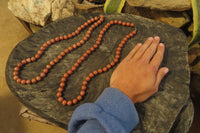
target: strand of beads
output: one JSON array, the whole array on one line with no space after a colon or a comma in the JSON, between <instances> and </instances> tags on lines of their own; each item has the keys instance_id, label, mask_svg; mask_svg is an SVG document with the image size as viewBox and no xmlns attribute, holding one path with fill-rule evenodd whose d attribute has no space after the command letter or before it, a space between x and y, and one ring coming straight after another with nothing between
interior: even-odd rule
<instances>
[{"instance_id":1,"label":"strand of beads","mask_svg":"<svg viewBox=\"0 0 200 133\"><path fill-rule=\"evenodd\" d=\"M114 24L116 24L129 27L134 27L134 24L132 23L119 21L117 20L113 20L115 21L111 21L105 25L103 29L100 32L97 40L95 44L80 57L71 69L66 72L61 79L60 88L59 86L57 94L58 100L58 101L62 103L62 105L66 105L70 106L79 102L77 101L81 101L83 97L86 93L87 86L91 79L100 74L107 71L117 64L119 61L120 56L121 52L122 49L127 40L134 36L136 34L135 30L134 30L123 38L121 42L118 46L117 51L116 49L115 59L104 67L97 70L95 70L88 75L82 83L81 91L80 92L78 96L72 100L68 100L68 101L62 96L65 85L65 83L67 79L79 66L85 59L87 57L94 51L96 50L101 43L103 36L108 29L108 28Z\"/></svg>"},{"instance_id":2,"label":"strand of beads","mask_svg":"<svg viewBox=\"0 0 200 133\"><path fill-rule=\"evenodd\" d=\"M73 32L70 34L58 37L55 38L48 41L41 46L40 49L35 56L28 58L23 60L19 63L17 65L14 69L13 76L14 76L13 78L16 82L24 85L27 84L31 84L39 82L42 78L46 77L47 74L53 66L57 63L68 53L84 44L88 39L89 38L91 33L97 26L103 22L104 18L101 14L100 17L96 17L92 18L79 27ZM39 59L47 48L51 45L55 43L63 40L67 40L72 38L79 34L80 32L88 26L90 26L88 25L92 24L90 27L87 32L87 33L83 38L83 39L69 47L63 51L58 55L58 57L51 61L50 62L43 70L40 74L34 78L30 79L22 79L19 77L20 71L22 68L24 66L29 63L33 62ZM73 72L74 70L74 66L72 70ZM75 67L77 65L76 63ZM91 23L95 23L93 24Z\"/></svg>"}]
</instances>

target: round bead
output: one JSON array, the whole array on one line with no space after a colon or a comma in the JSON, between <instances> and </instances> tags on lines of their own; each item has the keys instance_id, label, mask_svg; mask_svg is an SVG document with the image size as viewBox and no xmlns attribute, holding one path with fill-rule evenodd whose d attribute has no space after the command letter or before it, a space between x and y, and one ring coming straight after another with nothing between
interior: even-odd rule
<instances>
[{"instance_id":1,"label":"round bead","mask_svg":"<svg viewBox=\"0 0 200 133\"><path fill-rule=\"evenodd\" d=\"M86 23L85 21L84 26L87 27L88 25L87 21Z\"/></svg>"},{"instance_id":2,"label":"round bead","mask_svg":"<svg viewBox=\"0 0 200 133\"><path fill-rule=\"evenodd\" d=\"M77 34L79 34L79 31L77 30L74 32Z\"/></svg>"},{"instance_id":3,"label":"round bead","mask_svg":"<svg viewBox=\"0 0 200 133\"><path fill-rule=\"evenodd\" d=\"M77 98L79 101L82 100L82 96L80 95L78 95Z\"/></svg>"},{"instance_id":4,"label":"round bead","mask_svg":"<svg viewBox=\"0 0 200 133\"><path fill-rule=\"evenodd\" d=\"M96 43L95 45L92 46L96 49L98 46Z\"/></svg>"},{"instance_id":5,"label":"round bead","mask_svg":"<svg viewBox=\"0 0 200 133\"><path fill-rule=\"evenodd\" d=\"M68 34L68 38L72 38L72 34Z\"/></svg>"},{"instance_id":6,"label":"round bead","mask_svg":"<svg viewBox=\"0 0 200 133\"><path fill-rule=\"evenodd\" d=\"M84 29L86 27L83 25L81 25L81 28Z\"/></svg>"},{"instance_id":7,"label":"round bead","mask_svg":"<svg viewBox=\"0 0 200 133\"><path fill-rule=\"evenodd\" d=\"M67 49L65 49L64 52L67 53L70 51Z\"/></svg>"},{"instance_id":8,"label":"round bead","mask_svg":"<svg viewBox=\"0 0 200 133\"><path fill-rule=\"evenodd\" d=\"M90 51L94 51L95 50L93 46L92 48L91 46Z\"/></svg>"},{"instance_id":9,"label":"round bead","mask_svg":"<svg viewBox=\"0 0 200 133\"><path fill-rule=\"evenodd\" d=\"M49 41L47 41L47 45L51 45L52 43Z\"/></svg>"},{"instance_id":10,"label":"round bead","mask_svg":"<svg viewBox=\"0 0 200 133\"><path fill-rule=\"evenodd\" d=\"M114 61L116 63L118 63L118 59L115 58Z\"/></svg>"},{"instance_id":11,"label":"round bead","mask_svg":"<svg viewBox=\"0 0 200 133\"><path fill-rule=\"evenodd\" d=\"M111 67L111 65L109 63L106 67L108 68L106 69L110 69Z\"/></svg>"},{"instance_id":12,"label":"round bead","mask_svg":"<svg viewBox=\"0 0 200 133\"><path fill-rule=\"evenodd\" d=\"M55 41L59 42L57 41L60 41L60 37L56 37L55 40Z\"/></svg>"},{"instance_id":13,"label":"round bead","mask_svg":"<svg viewBox=\"0 0 200 133\"><path fill-rule=\"evenodd\" d=\"M101 38L104 36L100 34L99 35L98 37Z\"/></svg>"},{"instance_id":14,"label":"round bead","mask_svg":"<svg viewBox=\"0 0 200 133\"><path fill-rule=\"evenodd\" d=\"M29 78L27 81L26 79L26 84L31 84L31 80Z\"/></svg>"},{"instance_id":15,"label":"round bead","mask_svg":"<svg viewBox=\"0 0 200 133\"><path fill-rule=\"evenodd\" d=\"M67 37L69 36L65 35L63 37L65 40L69 38Z\"/></svg>"},{"instance_id":16,"label":"round bead","mask_svg":"<svg viewBox=\"0 0 200 133\"><path fill-rule=\"evenodd\" d=\"M74 44L71 46L75 49L78 47L76 46L78 45Z\"/></svg>"},{"instance_id":17,"label":"round bead","mask_svg":"<svg viewBox=\"0 0 200 133\"><path fill-rule=\"evenodd\" d=\"M45 74L48 73L48 69L46 68L44 69L43 70L43 71Z\"/></svg>"},{"instance_id":18,"label":"round bead","mask_svg":"<svg viewBox=\"0 0 200 133\"><path fill-rule=\"evenodd\" d=\"M104 71L102 69L98 69L98 73L102 73Z\"/></svg>"},{"instance_id":19,"label":"round bead","mask_svg":"<svg viewBox=\"0 0 200 133\"><path fill-rule=\"evenodd\" d=\"M49 47L48 46L47 43L44 43L43 46L45 48Z\"/></svg>"},{"instance_id":20,"label":"round bead","mask_svg":"<svg viewBox=\"0 0 200 133\"><path fill-rule=\"evenodd\" d=\"M127 42L125 41L129 40L125 37L124 39L123 37L123 41Z\"/></svg>"},{"instance_id":21,"label":"round bead","mask_svg":"<svg viewBox=\"0 0 200 133\"><path fill-rule=\"evenodd\" d=\"M22 64L26 64L27 63L26 60L22 60L21 62Z\"/></svg>"},{"instance_id":22,"label":"round bead","mask_svg":"<svg viewBox=\"0 0 200 133\"><path fill-rule=\"evenodd\" d=\"M136 32L136 31L132 31L132 32L135 36Z\"/></svg>"},{"instance_id":23,"label":"round bead","mask_svg":"<svg viewBox=\"0 0 200 133\"><path fill-rule=\"evenodd\" d=\"M58 92L62 92L64 89L61 87L59 87L58 90Z\"/></svg>"},{"instance_id":24,"label":"round bead","mask_svg":"<svg viewBox=\"0 0 200 133\"><path fill-rule=\"evenodd\" d=\"M63 100L63 97L59 97L58 100L59 102L63 102L64 98Z\"/></svg>"},{"instance_id":25,"label":"round bead","mask_svg":"<svg viewBox=\"0 0 200 133\"><path fill-rule=\"evenodd\" d=\"M84 52L83 57L87 57L88 55L89 54L85 53Z\"/></svg>"},{"instance_id":26,"label":"round bead","mask_svg":"<svg viewBox=\"0 0 200 133\"><path fill-rule=\"evenodd\" d=\"M113 23L114 25L114 21L110 21L111 26Z\"/></svg>"},{"instance_id":27,"label":"round bead","mask_svg":"<svg viewBox=\"0 0 200 133\"><path fill-rule=\"evenodd\" d=\"M89 75L90 78L94 77L94 75L95 74L91 73Z\"/></svg>"},{"instance_id":28,"label":"round bead","mask_svg":"<svg viewBox=\"0 0 200 133\"><path fill-rule=\"evenodd\" d=\"M22 63L18 63L17 65L18 67L22 67L24 65Z\"/></svg>"},{"instance_id":29,"label":"round bead","mask_svg":"<svg viewBox=\"0 0 200 133\"><path fill-rule=\"evenodd\" d=\"M95 48L97 48L100 43L100 41L96 41L96 43L97 47Z\"/></svg>"},{"instance_id":30,"label":"round bead","mask_svg":"<svg viewBox=\"0 0 200 133\"><path fill-rule=\"evenodd\" d=\"M21 79L19 77L17 80L17 83L21 83Z\"/></svg>"},{"instance_id":31,"label":"round bead","mask_svg":"<svg viewBox=\"0 0 200 133\"><path fill-rule=\"evenodd\" d=\"M63 57L64 56L58 55L57 59L61 60Z\"/></svg>"},{"instance_id":32,"label":"round bead","mask_svg":"<svg viewBox=\"0 0 200 133\"><path fill-rule=\"evenodd\" d=\"M61 79L62 82L65 82L66 80L65 76L64 78L63 76Z\"/></svg>"},{"instance_id":33,"label":"round bead","mask_svg":"<svg viewBox=\"0 0 200 133\"><path fill-rule=\"evenodd\" d=\"M122 25L125 26L126 24L126 22L122 22Z\"/></svg>"},{"instance_id":34,"label":"round bead","mask_svg":"<svg viewBox=\"0 0 200 133\"><path fill-rule=\"evenodd\" d=\"M61 92L57 92L57 95L56 93L57 97L61 97L62 95L62 93Z\"/></svg>"},{"instance_id":35,"label":"round bead","mask_svg":"<svg viewBox=\"0 0 200 133\"><path fill-rule=\"evenodd\" d=\"M54 62L57 63L59 62L59 59L56 58L55 60L54 58Z\"/></svg>"},{"instance_id":36,"label":"round bead","mask_svg":"<svg viewBox=\"0 0 200 133\"><path fill-rule=\"evenodd\" d=\"M35 57L31 57L31 61L35 61L37 59Z\"/></svg>"},{"instance_id":37,"label":"round bead","mask_svg":"<svg viewBox=\"0 0 200 133\"><path fill-rule=\"evenodd\" d=\"M80 27L78 27L77 30L80 31L83 29Z\"/></svg>"},{"instance_id":38,"label":"round bead","mask_svg":"<svg viewBox=\"0 0 200 133\"><path fill-rule=\"evenodd\" d=\"M79 58L77 61L78 65L79 64L82 62Z\"/></svg>"},{"instance_id":39,"label":"round bead","mask_svg":"<svg viewBox=\"0 0 200 133\"><path fill-rule=\"evenodd\" d=\"M107 32L105 31L108 29L104 28L102 30L103 32Z\"/></svg>"},{"instance_id":40,"label":"round bead","mask_svg":"<svg viewBox=\"0 0 200 133\"><path fill-rule=\"evenodd\" d=\"M121 51L121 48L119 47L118 46L117 51Z\"/></svg>"},{"instance_id":41,"label":"round bead","mask_svg":"<svg viewBox=\"0 0 200 133\"><path fill-rule=\"evenodd\" d=\"M37 81L34 77L31 81L32 83L36 83Z\"/></svg>"},{"instance_id":42,"label":"round bead","mask_svg":"<svg viewBox=\"0 0 200 133\"><path fill-rule=\"evenodd\" d=\"M42 55L43 53L44 52L40 50L36 53L38 53L38 55Z\"/></svg>"},{"instance_id":43,"label":"round bead","mask_svg":"<svg viewBox=\"0 0 200 133\"><path fill-rule=\"evenodd\" d=\"M74 67L78 67L80 65L78 63L74 63Z\"/></svg>"},{"instance_id":44,"label":"round bead","mask_svg":"<svg viewBox=\"0 0 200 133\"><path fill-rule=\"evenodd\" d=\"M130 26L130 23L128 22L127 21L126 26Z\"/></svg>"},{"instance_id":45,"label":"round bead","mask_svg":"<svg viewBox=\"0 0 200 133\"><path fill-rule=\"evenodd\" d=\"M73 50L73 47L69 47L68 50L71 51Z\"/></svg>"},{"instance_id":46,"label":"round bead","mask_svg":"<svg viewBox=\"0 0 200 133\"><path fill-rule=\"evenodd\" d=\"M102 69L105 73L107 71L107 67L103 67L103 69Z\"/></svg>"},{"instance_id":47,"label":"round bead","mask_svg":"<svg viewBox=\"0 0 200 133\"><path fill-rule=\"evenodd\" d=\"M76 46L80 47L78 46L81 46L80 42L78 42L77 41Z\"/></svg>"},{"instance_id":48,"label":"round bead","mask_svg":"<svg viewBox=\"0 0 200 133\"><path fill-rule=\"evenodd\" d=\"M119 59L120 57L121 56L117 55L116 54L115 59Z\"/></svg>"},{"instance_id":49,"label":"round bead","mask_svg":"<svg viewBox=\"0 0 200 133\"><path fill-rule=\"evenodd\" d=\"M72 101L70 99L67 103L68 106L71 106L72 105Z\"/></svg>"},{"instance_id":50,"label":"round bead","mask_svg":"<svg viewBox=\"0 0 200 133\"><path fill-rule=\"evenodd\" d=\"M134 27L134 23L130 23L130 26L133 27Z\"/></svg>"},{"instance_id":51,"label":"round bead","mask_svg":"<svg viewBox=\"0 0 200 133\"><path fill-rule=\"evenodd\" d=\"M75 69L77 68L73 66L71 69L73 71L77 70Z\"/></svg>"},{"instance_id":52,"label":"round bead","mask_svg":"<svg viewBox=\"0 0 200 133\"><path fill-rule=\"evenodd\" d=\"M60 85L60 87L64 87L65 85L65 83L61 82Z\"/></svg>"},{"instance_id":53,"label":"round bead","mask_svg":"<svg viewBox=\"0 0 200 133\"><path fill-rule=\"evenodd\" d=\"M31 62L31 58L27 58L26 61L30 63Z\"/></svg>"},{"instance_id":54,"label":"round bead","mask_svg":"<svg viewBox=\"0 0 200 133\"><path fill-rule=\"evenodd\" d=\"M89 83L87 81L82 81L84 82L81 84L86 85Z\"/></svg>"},{"instance_id":55,"label":"round bead","mask_svg":"<svg viewBox=\"0 0 200 133\"><path fill-rule=\"evenodd\" d=\"M119 46L119 48L122 48L124 45L120 43Z\"/></svg>"},{"instance_id":56,"label":"round bead","mask_svg":"<svg viewBox=\"0 0 200 133\"><path fill-rule=\"evenodd\" d=\"M85 59L85 57L83 56L81 56L80 60L84 61Z\"/></svg>"},{"instance_id":57,"label":"round bead","mask_svg":"<svg viewBox=\"0 0 200 133\"><path fill-rule=\"evenodd\" d=\"M55 39L51 39L51 41L50 39L51 43L55 43Z\"/></svg>"},{"instance_id":58,"label":"round bead","mask_svg":"<svg viewBox=\"0 0 200 133\"><path fill-rule=\"evenodd\" d=\"M14 76L13 79L16 80L20 77L17 76Z\"/></svg>"},{"instance_id":59,"label":"round bead","mask_svg":"<svg viewBox=\"0 0 200 133\"><path fill-rule=\"evenodd\" d=\"M85 94L85 91L81 91L80 94L82 96L86 95Z\"/></svg>"},{"instance_id":60,"label":"round bead","mask_svg":"<svg viewBox=\"0 0 200 133\"><path fill-rule=\"evenodd\" d=\"M37 53L35 56L36 59L39 59L40 57L39 53L38 55Z\"/></svg>"},{"instance_id":61,"label":"round bead","mask_svg":"<svg viewBox=\"0 0 200 133\"><path fill-rule=\"evenodd\" d=\"M89 38L85 37L84 36L83 41L85 41Z\"/></svg>"},{"instance_id":62,"label":"round bead","mask_svg":"<svg viewBox=\"0 0 200 133\"><path fill-rule=\"evenodd\" d=\"M14 69L15 71L19 71L20 70L19 67L15 67Z\"/></svg>"},{"instance_id":63,"label":"round bead","mask_svg":"<svg viewBox=\"0 0 200 133\"><path fill-rule=\"evenodd\" d=\"M70 75L67 73L66 73L64 74L64 78L66 78Z\"/></svg>"},{"instance_id":64,"label":"round bead","mask_svg":"<svg viewBox=\"0 0 200 133\"><path fill-rule=\"evenodd\" d=\"M97 28L98 24L97 22L93 24L95 25L93 26L96 26Z\"/></svg>"},{"instance_id":65,"label":"round bead","mask_svg":"<svg viewBox=\"0 0 200 133\"><path fill-rule=\"evenodd\" d=\"M120 51L116 51L116 55L120 55Z\"/></svg>"},{"instance_id":66,"label":"round bead","mask_svg":"<svg viewBox=\"0 0 200 133\"><path fill-rule=\"evenodd\" d=\"M62 40L65 38L62 36L60 36L59 39Z\"/></svg>"},{"instance_id":67,"label":"round bead","mask_svg":"<svg viewBox=\"0 0 200 133\"><path fill-rule=\"evenodd\" d=\"M41 48L40 46L40 50L43 51L45 50L45 47L42 46Z\"/></svg>"},{"instance_id":68,"label":"round bead","mask_svg":"<svg viewBox=\"0 0 200 133\"><path fill-rule=\"evenodd\" d=\"M65 56L65 52L61 52L60 54L61 56Z\"/></svg>"},{"instance_id":69,"label":"round bead","mask_svg":"<svg viewBox=\"0 0 200 133\"><path fill-rule=\"evenodd\" d=\"M62 103L63 106L67 105L67 101L65 100L63 100Z\"/></svg>"},{"instance_id":70,"label":"round bead","mask_svg":"<svg viewBox=\"0 0 200 133\"><path fill-rule=\"evenodd\" d=\"M95 70L94 72L93 70L93 74L96 75L98 74L98 71Z\"/></svg>"},{"instance_id":71,"label":"round bead","mask_svg":"<svg viewBox=\"0 0 200 133\"><path fill-rule=\"evenodd\" d=\"M55 65L54 61L50 61L50 64L51 66Z\"/></svg>"},{"instance_id":72,"label":"round bead","mask_svg":"<svg viewBox=\"0 0 200 133\"><path fill-rule=\"evenodd\" d=\"M86 41L82 40L81 39L80 44L84 44L84 42Z\"/></svg>"},{"instance_id":73,"label":"round bead","mask_svg":"<svg viewBox=\"0 0 200 133\"><path fill-rule=\"evenodd\" d=\"M21 80L21 84L24 84L22 85L26 84L26 80Z\"/></svg>"},{"instance_id":74,"label":"round bead","mask_svg":"<svg viewBox=\"0 0 200 133\"><path fill-rule=\"evenodd\" d=\"M68 72L67 72L69 75L72 74L72 70L68 70Z\"/></svg>"},{"instance_id":75,"label":"round bead","mask_svg":"<svg viewBox=\"0 0 200 133\"><path fill-rule=\"evenodd\" d=\"M36 78L37 81L40 81L41 79L40 75L39 77L38 75Z\"/></svg>"},{"instance_id":76,"label":"round bead","mask_svg":"<svg viewBox=\"0 0 200 133\"><path fill-rule=\"evenodd\" d=\"M86 51L87 54L91 54L91 51L89 50Z\"/></svg>"},{"instance_id":77,"label":"round bead","mask_svg":"<svg viewBox=\"0 0 200 133\"><path fill-rule=\"evenodd\" d=\"M90 77L86 77L85 79L86 81L90 81Z\"/></svg>"},{"instance_id":78,"label":"round bead","mask_svg":"<svg viewBox=\"0 0 200 133\"><path fill-rule=\"evenodd\" d=\"M46 75L43 71L40 75L40 77L45 77Z\"/></svg>"},{"instance_id":79,"label":"round bead","mask_svg":"<svg viewBox=\"0 0 200 133\"><path fill-rule=\"evenodd\" d=\"M48 69L51 69L51 65L46 65L47 70Z\"/></svg>"},{"instance_id":80,"label":"round bead","mask_svg":"<svg viewBox=\"0 0 200 133\"><path fill-rule=\"evenodd\" d=\"M115 65L115 62L111 62L110 65L113 66Z\"/></svg>"},{"instance_id":81,"label":"round bead","mask_svg":"<svg viewBox=\"0 0 200 133\"><path fill-rule=\"evenodd\" d=\"M118 21L118 24L121 25L122 23L122 21Z\"/></svg>"},{"instance_id":82,"label":"round bead","mask_svg":"<svg viewBox=\"0 0 200 133\"><path fill-rule=\"evenodd\" d=\"M16 71L14 72L13 73L14 76L18 76L19 74L20 73Z\"/></svg>"},{"instance_id":83,"label":"round bead","mask_svg":"<svg viewBox=\"0 0 200 133\"><path fill-rule=\"evenodd\" d=\"M102 38L98 38L97 41L101 42Z\"/></svg>"},{"instance_id":84,"label":"round bead","mask_svg":"<svg viewBox=\"0 0 200 133\"><path fill-rule=\"evenodd\" d=\"M82 90L86 90L87 87L85 85L81 87Z\"/></svg>"},{"instance_id":85,"label":"round bead","mask_svg":"<svg viewBox=\"0 0 200 133\"><path fill-rule=\"evenodd\" d=\"M73 102L72 100L73 104L77 104L78 102L78 100L77 99L73 99Z\"/></svg>"}]
</instances>

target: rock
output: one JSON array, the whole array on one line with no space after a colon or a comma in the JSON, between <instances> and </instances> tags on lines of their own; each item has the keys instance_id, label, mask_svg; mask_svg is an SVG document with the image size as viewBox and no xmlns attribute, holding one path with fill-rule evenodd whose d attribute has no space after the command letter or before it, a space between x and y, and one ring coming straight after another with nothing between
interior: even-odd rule
<instances>
[{"instance_id":1,"label":"rock","mask_svg":"<svg viewBox=\"0 0 200 133\"><path fill-rule=\"evenodd\" d=\"M34 33L42 28L41 26L33 25L34 24L29 24L29 26L32 32Z\"/></svg>"},{"instance_id":2,"label":"rock","mask_svg":"<svg viewBox=\"0 0 200 133\"><path fill-rule=\"evenodd\" d=\"M199 83L200 79L200 75L198 74L192 73L191 76L191 81L190 85L191 93L195 95L194 96L199 98L198 94L199 96L200 94L200 81Z\"/></svg>"},{"instance_id":3,"label":"rock","mask_svg":"<svg viewBox=\"0 0 200 133\"><path fill-rule=\"evenodd\" d=\"M150 10L152 9L145 8L133 7L127 4L125 4L125 6L123 10L123 12L132 14L148 18L159 21L160 22L162 22L173 26L179 28L186 24L186 23L190 22L190 18L188 14L185 12L168 11Z\"/></svg>"},{"instance_id":4,"label":"rock","mask_svg":"<svg viewBox=\"0 0 200 133\"><path fill-rule=\"evenodd\" d=\"M161 67L164 66L168 67L171 71L163 79L159 87L159 91L145 102L137 104L136 107L140 118L140 122L136 128L131 132L136 133L142 133L146 132L151 133L167 133L170 131L178 117L182 112L183 109L187 104L190 97L189 87L190 77L189 68L187 58L188 45L186 36L181 30L166 24L128 14L105 14L105 21L92 32L91 38L83 45L79 48L68 54L58 63L53 68L44 79L36 84L26 85L17 84L13 79L13 69L22 59L34 56L43 43L44 43L52 38L71 33L79 26L88 20L95 16L99 16L99 14L86 14L82 15L70 17L51 23L18 44L11 53L8 59L6 69L6 81L11 90L19 99L23 104L37 114L63 128L67 129L67 125L75 108L86 102L94 102L105 88L109 86L109 79L115 67L106 72L99 75L92 79L88 86L88 89L85 98L77 104L70 107L63 107L57 100L56 93L60 83L60 79L67 70L71 68L74 63L82 56L84 52L92 46L98 37L99 31L103 28L105 24L117 18L119 20L129 22L134 22L137 30L137 34L127 42L123 48L120 62L124 58L137 43L146 41L146 37L160 35L161 42L165 42L166 50ZM103 38L102 44L92 53L68 79L67 86L64 91L64 96L67 100L75 97L79 92L82 82L89 73L108 64L108 63L114 59L116 49L122 38L134 29L115 25L110 28ZM77 36L69 40L60 41L50 46L41 58L34 62L23 67L20 77L28 79L37 76L46 65L52 60L57 57L59 53L70 46L83 38L88 28L86 28ZM184 117L179 117L185 119L180 123L186 126L183 130L190 127L190 121L193 116L192 107L188 106L190 112L187 111L187 116L184 112Z\"/></svg>"},{"instance_id":5,"label":"rock","mask_svg":"<svg viewBox=\"0 0 200 133\"><path fill-rule=\"evenodd\" d=\"M135 7L143 7L153 9L163 10L180 11L188 10L192 8L191 1L192 0L127 0L127 3L132 6Z\"/></svg>"},{"instance_id":6,"label":"rock","mask_svg":"<svg viewBox=\"0 0 200 133\"><path fill-rule=\"evenodd\" d=\"M51 18L53 22L54 21L58 19L61 19L66 17L73 16L74 14L75 8L73 3L72 0L54 0L52 4L52 14Z\"/></svg>"},{"instance_id":7,"label":"rock","mask_svg":"<svg viewBox=\"0 0 200 133\"><path fill-rule=\"evenodd\" d=\"M50 17L51 13L51 4L53 0L9 0L8 5L8 7L12 12L15 16L29 23L35 24L36 25L40 25L44 26L48 18Z\"/></svg>"},{"instance_id":8,"label":"rock","mask_svg":"<svg viewBox=\"0 0 200 133\"><path fill-rule=\"evenodd\" d=\"M188 28L189 33L190 32L193 32L194 27L194 23L192 23Z\"/></svg>"}]
</instances>

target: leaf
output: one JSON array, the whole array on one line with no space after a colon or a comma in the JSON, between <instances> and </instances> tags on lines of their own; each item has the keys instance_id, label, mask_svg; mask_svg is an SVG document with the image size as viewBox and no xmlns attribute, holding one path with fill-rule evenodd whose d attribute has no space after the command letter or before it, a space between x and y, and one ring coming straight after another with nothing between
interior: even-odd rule
<instances>
[{"instance_id":1,"label":"leaf","mask_svg":"<svg viewBox=\"0 0 200 133\"><path fill-rule=\"evenodd\" d=\"M126 0L106 0L105 4L104 5L104 12L107 13L116 13L114 12L120 13L123 7L124 7L125 1Z\"/></svg>"},{"instance_id":2,"label":"leaf","mask_svg":"<svg viewBox=\"0 0 200 133\"><path fill-rule=\"evenodd\" d=\"M200 0L191 0L192 2L193 16L194 27L193 32L193 37L189 45L190 48L193 44L198 43L200 42Z\"/></svg>"}]
</instances>

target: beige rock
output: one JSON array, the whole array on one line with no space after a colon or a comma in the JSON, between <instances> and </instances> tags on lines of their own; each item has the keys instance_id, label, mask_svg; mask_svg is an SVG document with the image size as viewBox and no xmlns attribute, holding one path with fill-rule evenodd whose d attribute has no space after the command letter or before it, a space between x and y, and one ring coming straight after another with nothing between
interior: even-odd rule
<instances>
[{"instance_id":1,"label":"beige rock","mask_svg":"<svg viewBox=\"0 0 200 133\"><path fill-rule=\"evenodd\" d=\"M177 11L182 11L186 10L191 9L192 5L191 7L191 0L127 0L127 3L132 6L137 7L144 7L152 9L166 10Z\"/></svg>"},{"instance_id":2,"label":"beige rock","mask_svg":"<svg viewBox=\"0 0 200 133\"><path fill-rule=\"evenodd\" d=\"M73 3L72 0L54 0L52 4L52 19L51 17L52 21L58 20L56 19L61 19L66 17L73 16L74 14L74 12L75 8Z\"/></svg>"},{"instance_id":3,"label":"beige rock","mask_svg":"<svg viewBox=\"0 0 200 133\"><path fill-rule=\"evenodd\" d=\"M29 23L36 24L36 25L40 25L44 26L47 20L51 14L51 4L53 0L9 0L8 5L8 7L16 17L18 17L23 20Z\"/></svg>"}]
</instances>

